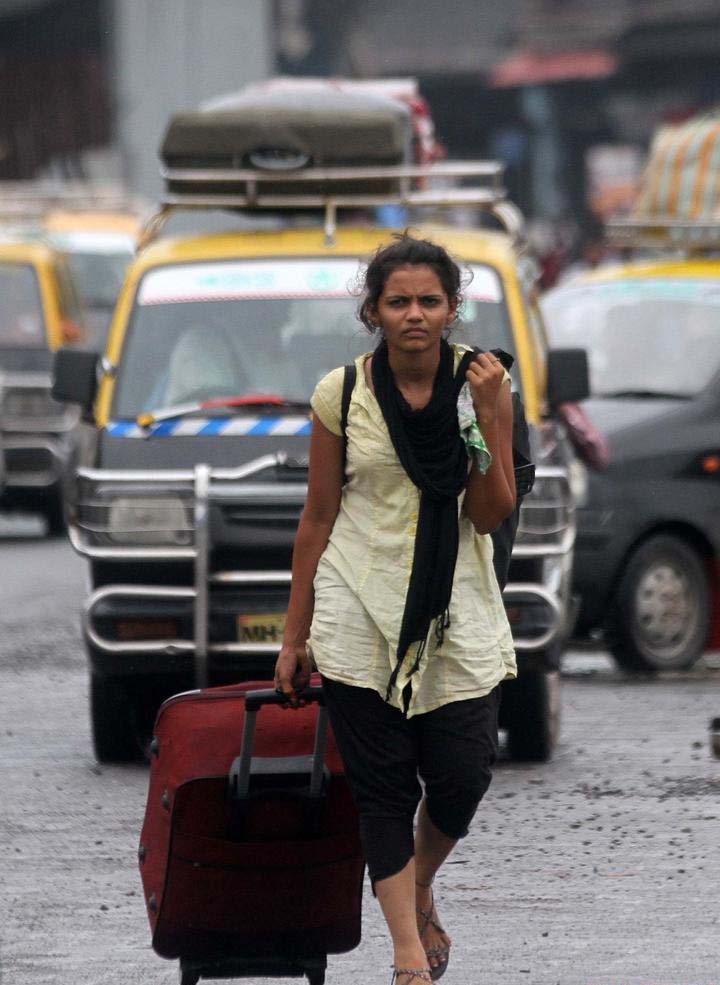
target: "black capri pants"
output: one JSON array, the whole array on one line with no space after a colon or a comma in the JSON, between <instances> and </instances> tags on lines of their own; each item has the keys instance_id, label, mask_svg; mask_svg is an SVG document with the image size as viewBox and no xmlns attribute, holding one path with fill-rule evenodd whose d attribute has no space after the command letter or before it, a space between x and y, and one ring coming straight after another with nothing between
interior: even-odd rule
<instances>
[{"instance_id":1,"label":"black capri pants","mask_svg":"<svg viewBox=\"0 0 720 985\"><path fill-rule=\"evenodd\" d=\"M414 855L414 817L423 792L418 777L424 782L427 811L432 823L446 836L454 840L466 836L472 818L491 781L491 769L497 757L500 685L486 696L453 702L429 712L406 718L400 710L386 703L376 691L323 678L323 689L331 723L358 811L362 845L372 884L400 872Z\"/></svg>"}]
</instances>

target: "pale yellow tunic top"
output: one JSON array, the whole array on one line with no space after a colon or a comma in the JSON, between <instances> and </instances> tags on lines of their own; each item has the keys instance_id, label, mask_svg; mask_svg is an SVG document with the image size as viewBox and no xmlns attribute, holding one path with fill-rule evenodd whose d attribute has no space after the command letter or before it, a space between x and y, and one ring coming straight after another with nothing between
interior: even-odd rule
<instances>
[{"instance_id":1,"label":"pale yellow tunic top","mask_svg":"<svg viewBox=\"0 0 720 985\"><path fill-rule=\"evenodd\" d=\"M357 378L348 413L346 481L338 514L327 546L320 559L314 583L315 606L308 646L319 671L329 678L352 685L373 688L385 699L388 680L394 668L401 623L411 571L421 492L407 475L396 454L378 402L368 386L364 370L367 353L356 360ZM503 679L516 677L516 663L511 633L492 564L493 546L490 535L477 535L469 518L459 511L459 549L449 610L450 624L438 649L433 622L419 669L412 677L412 696L407 716L427 712L453 701L486 695ZM339 367L319 381L311 400L313 411L329 431L341 436L341 403L344 369ZM391 698L392 704L401 708L401 695L418 646L414 643L406 656ZM455 346L455 367L466 347ZM457 502L460 510L464 493Z\"/></svg>"}]
</instances>

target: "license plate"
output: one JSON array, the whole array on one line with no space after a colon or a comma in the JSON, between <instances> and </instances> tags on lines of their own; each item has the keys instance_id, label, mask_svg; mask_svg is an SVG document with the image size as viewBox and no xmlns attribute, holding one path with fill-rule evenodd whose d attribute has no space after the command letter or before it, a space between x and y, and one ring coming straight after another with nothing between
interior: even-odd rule
<instances>
[{"instance_id":1,"label":"license plate","mask_svg":"<svg viewBox=\"0 0 720 985\"><path fill-rule=\"evenodd\" d=\"M269 614L261 614L241 615L237 617L238 637L240 642L251 643L275 643L280 644L282 641L286 617L286 613L273 613Z\"/></svg>"}]
</instances>

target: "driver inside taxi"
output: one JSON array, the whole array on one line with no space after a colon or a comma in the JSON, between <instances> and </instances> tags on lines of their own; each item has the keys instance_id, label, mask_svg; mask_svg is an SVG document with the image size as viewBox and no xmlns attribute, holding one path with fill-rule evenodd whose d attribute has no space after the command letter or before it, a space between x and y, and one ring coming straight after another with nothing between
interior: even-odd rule
<instances>
[{"instance_id":1,"label":"driver inside taxi","mask_svg":"<svg viewBox=\"0 0 720 985\"><path fill-rule=\"evenodd\" d=\"M222 328L217 326L195 326L183 332L174 347L167 365L166 383L161 403L169 407L186 401L211 399L215 397L239 395L247 390L248 382L238 363L237 353Z\"/></svg>"}]
</instances>

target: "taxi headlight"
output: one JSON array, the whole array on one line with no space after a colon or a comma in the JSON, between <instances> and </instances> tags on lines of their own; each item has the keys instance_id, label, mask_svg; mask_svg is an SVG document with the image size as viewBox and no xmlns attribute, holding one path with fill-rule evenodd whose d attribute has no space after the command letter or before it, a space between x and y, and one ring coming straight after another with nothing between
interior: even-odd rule
<instances>
[{"instance_id":1,"label":"taxi headlight","mask_svg":"<svg viewBox=\"0 0 720 985\"><path fill-rule=\"evenodd\" d=\"M565 475L544 475L542 470L538 470L532 491L525 498L522 505L516 537L516 544L525 547L546 547L557 548L563 543L572 521L574 506L569 486L569 478Z\"/></svg>"},{"instance_id":2,"label":"taxi headlight","mask_svg":"<svg viewBox=\"0 0 720 985\"><path fill-rule=\"evenodd\" d=\"M137 545L182 546L192 544L193 532L183 498L175 496L141 498L120 497L113 500L109 507L108 522L107 526L109 538L118 545Z\"/></svg>"}]
</instances>

